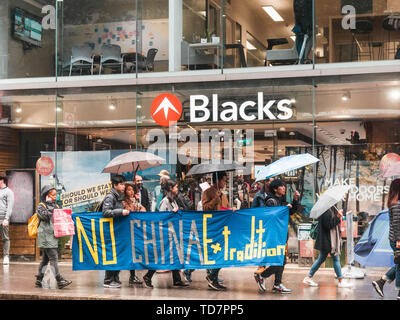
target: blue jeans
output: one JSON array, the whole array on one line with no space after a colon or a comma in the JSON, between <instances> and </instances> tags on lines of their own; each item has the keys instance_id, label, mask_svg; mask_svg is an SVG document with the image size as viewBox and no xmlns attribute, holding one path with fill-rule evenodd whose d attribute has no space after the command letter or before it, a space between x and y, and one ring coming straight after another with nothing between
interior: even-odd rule
<instances>
[{"instance_id":1,"label":"blue jeans","mask_svg":"<svg viewBox=\"0 0 400 320\"><path fill-rule=\"evenodd\" d=\"M400 290L400 265L396 265L390 269L382 278L390 283L394 280L396 280L395 284L397 290ZM396 249L396 243L391 241L390 240L390 244L394 252Z\"/></svg>"},{"instance_id":2,"label":"blue jeans","mask_svg":"<svg viewBox=\"0 0 400 320\"><path fill-rule=\"evenodd\" d=\"M327 258L329 253L327 252L320 251L318 258L314 263L311 268L308 275L311 278L325 261ZM341 270L340 260L340 256L332 256L334 268L336 274L338 279L342 279L343 278Z\"/></svg>"}]
</instances>

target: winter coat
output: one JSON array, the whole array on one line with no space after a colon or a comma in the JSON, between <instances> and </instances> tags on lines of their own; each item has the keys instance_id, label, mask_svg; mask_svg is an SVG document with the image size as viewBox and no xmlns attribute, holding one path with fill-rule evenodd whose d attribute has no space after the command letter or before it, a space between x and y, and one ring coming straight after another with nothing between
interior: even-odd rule
<instances>
[{"instance_id":1,"label":"winter coat","mask_svg":"<svg viewBox=\"0 0 400 320\"><path fill-rule=\"evenodd\" d=\"M389 208L389 219L390 223L389 234L389 240L393 242L400 241L400 200L398 203L394 205Z\"/></svg>"},{"instance_id":2,"label":"winter coat","mask_svg":"<svg viewBox=\"0 0 400 320\"><path fill-rule=\"evenodd\" d=\"M179 207L176 201L174 200L171 201L168 196L165 196L161 201L159 210L162 211L172 211L177 208L179 208Z\"/></svg>"},{"instance_id":3,"label":"winter coat","mask_svg":"<svg viewBox=\"0 0 400 320\"><path fill-rule=\"evenodd\" d=\"M104 217L115 217L122 216L122 215L124 208L123 202L124 196L124 194L119 194L113 187L108 194L105 197L103 201L102 208L102 212Z\"/></svg>"},{"instance_id":4,"label":"winter coat","mask_svg":"<svg viewBox=\"0 0 400 320\"><path fill-rule=\"evenodd\" d=\"M315 243L314 248L323 252L331 253L331 240L330 231L340 224L340 218L334 214L330 208L318 218L318 234Z\"/></svg>"},{"instance_id":5,"label":"winter coat","mask_svg":"<svg viewBox=\"0 0 400 320\"><path fill-rule=\"evenodd\" d=\"M223 192L220 197L217 194L217 189L213 186L212 186L203 192L201 202L202 200L202 209L205 211L214 211L221 210L220 207L229 208L229 202L227 197Z\"/></svg>"},{"instance_id":6,"label":"winter coat","mask_svg":"<svg viewBox=\"0 0 400 320\"><path fill-rule=\"evenodd\" d=\"M56 203L52 202L43 202L38 205L37 209L37 213L39 220L39 225L37 234L38 248L58 248L58 239L54 236L53 213L54 209L58 209L60 207Z\"/></svg>"},{"instance_id":7,"label":"winter coat","mask_svg":"<svg viewBox=\"0 0 400 320\"><path fill-rule=\"evenodd\" d=\"M278 197L274 194L271 193L267 195L265 199L265 206L269 207L282 206L286 206L288 203L285 201L284 196L280 197ZM298 208L299 203L297 200L293 200L292 204L292 208L289 209L289 215L291 215L295 213Z\"/></svg>"},{"instance_id":8,"label":"winter coat","mask_svg":"<svg viewBox=\"0 0 400 320\"><path fill-rule=\"evenodd\" d=\"M252 208L260 207L264 207L265 205L266 194L264 192L260 191L258 191L255 196L252 203Z\"/></svg>"},{"instance_id":9,"label":"winter coat","mask_svg":"<svg viewBox=\"0 0 400 320\"><path fill-rule=\"evenodd\" d=\"M177 196L176 201L178 205L181 210L192 210L194 209L193 202L184 194L180 192L179 192Z\"/></svg>"}]
</instances>

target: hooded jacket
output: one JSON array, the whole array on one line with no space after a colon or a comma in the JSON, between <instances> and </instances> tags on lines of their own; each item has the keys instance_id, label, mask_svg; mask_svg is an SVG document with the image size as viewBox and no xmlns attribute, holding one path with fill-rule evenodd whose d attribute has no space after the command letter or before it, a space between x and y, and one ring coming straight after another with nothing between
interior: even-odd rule
<instances>
[{"instance_id":1,"label":"hooded jacket","mask_svg":"<svg viewBox=\"0 0 400 320\"><path fill-rule=\"evenodd\" d=\"M274 194L270 193L266 196L265 201L265 206L270 207L281 206L285 206L289 203L285 200L284 196L280 197L279 197ZM297 211L299 203L298 200L293 200L292 204L292 208L289 209L289 215L291 215L295 213Z\"/></svg>"},{"instance_id":2,"label":"hooded jacket","mask_svg":"<svg viewBox=\"0 0 400 320\"><path fill-rule=\"evenodd\" d=\"M46 196L49 191L55 188L48 186L44 186L41 191L41 198L42 202L38 205L37 209L37 213L39 220L39 225L37 234L38 244L38 248L58 248L58 239L54 235L53 215L54 209L58 209L59 207L57 203L49 201L48 203L46 200Z\"/></svg>"}]
</instances>

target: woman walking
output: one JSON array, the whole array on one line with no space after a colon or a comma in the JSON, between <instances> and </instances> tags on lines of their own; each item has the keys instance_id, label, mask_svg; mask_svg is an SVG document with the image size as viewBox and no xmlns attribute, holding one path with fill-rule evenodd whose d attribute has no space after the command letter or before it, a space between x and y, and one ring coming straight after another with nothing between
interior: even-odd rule
<instances>
[{"instance_id":1,"label":"woman walking","mask_svg":"<svg viewBox=\"0 0 400 320\"><path fill-rule=\"evenodd\" d=\"M39 220L39 225L37 235L38 247L42 249L42 260L39 266L35 284L36 287L42 287L42 282L44 275L45 268L50 261L50 265L53 269L56 279L58 288L60 289L72 283L72 281L66 280L60 275L58 265L58 240L54 235L53 214L54 210L59 208L56 202L57 198L57 193L56 189L49 186L44 186L41 191L41 196L42 202L38 205L37 212Z\"/></svg>"},{"instance_id":2,"label":"woman walking","mask_svg":"<svg viewBox=\"0 0 400 320\"><path fill-rule=\"evenodd\" d=\"M400 179L395 179L397 180L393 180L390 186L388 200L387 205L389 209L389 221L390 225L389 230L389 239L391 247L394 251L400 251L400 184ZM386 281L390 283L395 279L395 285L398 292L397 300L400 300L400 264L395 264L389 271L378 280L372 282L372 284L379 295L382 297L384 296L383 289L384 285Z\"/></svg>"},{"instance_id":3,"label":"woman walking","mask_svg":"<svg viewBox=\"0 0 400 320\"><path fill-rule=\"evenodd\" d=\"M125 184L124 199L122 202L124 209L128 210L131 212L145 212L146 208L142 205L140 204L139 199L139 194L137 191L137 187L138 186L127 183ZM130 270L129 287L133 287L135 285L140 285L143 283L136 275L135 270Z\"/></svg>"},{"instance_id":4,"label":"woman walking","mask_svg":"<svg viewBox=\"0 0 400 320\"><path fill-rule=\"evenodd\" d=\"M338 279L338 288L350 288L351 284L344 282L341 270L340 260L341 248L341 240L339 228L341 219L343 215L343 210L338 210L334 207L332 207L318 218L318 233L314 247L316 249L320 251L318 258L314 263L309 271L308 276L304 278L303 283L312 286L316 287L319 285L311 278L325 261L330 253L333 260L334 270Z\"/></svg>"},{"instance_id":5,"label":"woman walking","mask_svg":"<svg viewBox=\"0 0 400 320\"><path fill-rule=\"evenodd\" d=\"M174 180L168 180L166 183L166 188L167 192L163 199L160 201L159 211L171 211L176 213L180 209L177 202L178 191L179 193L178 183ZM189 286L181 280L180 271L178 270L172 270L173 282L173 286L184 287ZM143 279L147 287L153 288L152 282L152 278L156 270L148 270Z\"/></svg>"}]
</instances>

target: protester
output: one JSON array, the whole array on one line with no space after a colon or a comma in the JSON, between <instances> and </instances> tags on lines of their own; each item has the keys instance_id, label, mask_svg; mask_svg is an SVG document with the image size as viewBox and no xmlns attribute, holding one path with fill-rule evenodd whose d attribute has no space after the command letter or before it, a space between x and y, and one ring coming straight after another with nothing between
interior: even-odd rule
<instances>
[{"instance_id":1,"label":"protester","mask_svg":"<svg viewBox=\"0 0 400 320\"><path fill-rule=\"evenodd\" d=\"M294 192L292 205L286 202L286 189L285 185L283 181L279 179L276 180L273 180L270 184L270 192L265 200L265 205L269 207L282 206L288 206L290 215L295 213L299 206L298 200L300 195L297 190ZM274 274L275 276L274 284L272 290L274 292L285 294L291 293L291 289L286 288L282 283L282 278L286 262L286 254L285 254L283 266L270 266L266 269L260 274L254 272L254 276L259 288L263 292L267 291L264 285L264 279Z\"/></svg>"},{"instance_id":2,"label":"protester","mask_svg":"<svg viewBox=\"0 0 400 320\"><path fill-rule=\"evenodd\" d=\"M317 288L318 284L311 278L325 261L329 253L333 260L334 270L338 279L338 288L350 288L351 284L345 282L342 275L340 262L341 246L341 238L340 225L343 214L343 210L337 210L334 206L324 213L318 218L318 227L317 237L313 248L319 250L319 254L318 258L314 263L309 271L308 276L303 279L303 283Z\"/></svg>"},{"instance_id":3,"label":"protester","mask_svg":"<svg viewBox=\"0 0 400 320\"><path fill-rule=\"evenodd\" d=\"M143 179L140 175L136 175L134 179L134 184L138 187L139 203L143 205L145 207L146 211L151 211L151 200L147 189L143 187Z\"/></svg>"},{"instance_id":4,"label":"protester","mask_svg":"<svg viewBox=\"0 0 400 320\"><path fill-rule=\"evenodd\" d=\"M124 206L122 202L124 198L125 184L125 178L121 175L116 175L111 179L112 187L109 193L104 198L102 206L102 210L103 216L107 218L111 217L113 218L118 217L125 216L129 215L130 211L124 208ZM119 271L115 270L106 270L105 273L104 283L104 287L109 288L121 288L121 283L119 279Z\"/></svg>"},{"instance_id":5,"label":"protester","mask_svg":"<svg viewBox=\"0 0 400 320\"><path fill-rule=\"evenodd\" d=\"M9 222L12 214L12 210L14 205L14 194L12 190L8 188L7 183L8 185L8 180L6 176L0 176L0 228L1 236L3 244L3 264L8 266L9 262L9 251L10 247L9 232Z\"/></svg>"},{"instance_id":6,"label":"protester","mask_svg":"<svg viewBox=\"0 0 400 320\"><path fill-rule=\"evenodd\" d=\"M252 202L252 208L261 207L265 207L265 202L266 198L270 192L270 183L275 179L271 178L269 178L265 180L261 186L260 190L257 192ZM255 273L260 274L264 271L266 267L264 266L259 266L255 272Z\"/></svg>"},{"instance_id":7,"label":"protester","mask_svg":"<svg viewBox=\"0 0 400 320\"><path fill-rule=\"evenodd\" d=\"M390 245L394 252L400 251L400 179L395 179L397 180L393 180L390 186L388 198L387 205L389 209L389 239ZM398 292L397 300L400 300L400 264L395 264L389 271L378 280L372 282L372 284L379 295L382 297L384 296L383 289L384 285L386 282L390 283L395 280L395 285Z\"/></svg>"},{"instance_id":8,"label":"protester","mask_svg":"<svg viewBox=\"0 0 400 320\"><path fill-rule=\"evenodd\" d=\"M166 184L169 179L170 179L169 172L166 170L161 170L159 174L158 174L160 177L160 186L157 186L155 192L157 196L158 194L157 200L156 207L155 209L159 211L159 208L161 200L164 198L168 190L167 191Z\"/></svg>"},{"instance_id":9,"label":"protester","mask_svg":"<svg viewBox=\"0 0 400 320\"><path fill-rule=\"evenodd\" d=\"M144 206L140 204L139 199L139 194L137 185L134 185L127 183L125 184L124 199L122 202L124 207L124 208L130 211L131 212L145 212L146 210ZM138 285L143 284L142 283L136 275L134 270L130 270L129 286L131 287L135 285Z\"/></svg>"},{"instance_id":10,"label":"protester","mask_svg":"<svg viewBox=\"0 0 400 320\"><path fill-rule=\"evenodd\" d=\"M203 192L202 197L202 209L206 211L215 211L229 208L229 202L227 196L221 191L225 188L227 176L225 171L213 173L214 185L209 188ZM222 290L226 290L226 287L219 282L218 276L220 268L206 270L208 274L206 278L209 287L215 290L221 291Z\"/></svg>"},{"instance_id":11,"label":"protester","mask_svg":"<svg viewBox=\"0 0 400 320\"><path fill-rule=\"evenodd\" d=\"M49 262L54 271L58 288L60 289L70 285L73 281L65 280L60 274L58 266L58 243L59 241L54 235L53 214L54 210L59 208L56 202L57 198L57 193L56 189L50 186L44 186L41 191L41 197L42 201L37 208L37 213L39 221L39 225L37 233L37 246L42 249L42 259L39 266L35 284L36 287L42 287L42 282L44 275L45 268Z\"/></svg>"},{"instance_id":12,"label":"protester","mask_svg":"<svg viewBox=\"0 0 400 320\"><path fill-rule=\"evenodd\" d=\"M178 187L178 183L174 180L168 180L166 185L167 191L168 189L166 196L162 200L160 204L160 211L171 211L176 213L179 209L179 206L176 200L179 191ZM185 283L181 280L180 272L179 270L172 270L173 286L185 287L189 285ZM152 278L156 271L157 270L148 270L143 279L147 287L153 288L152 282Z\"/></svg>"}]
</instances>

